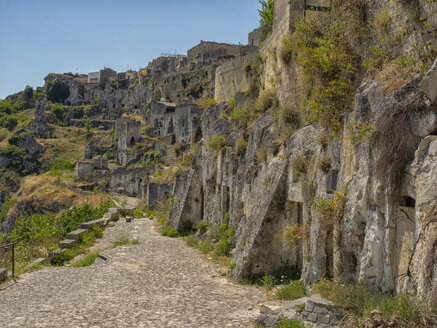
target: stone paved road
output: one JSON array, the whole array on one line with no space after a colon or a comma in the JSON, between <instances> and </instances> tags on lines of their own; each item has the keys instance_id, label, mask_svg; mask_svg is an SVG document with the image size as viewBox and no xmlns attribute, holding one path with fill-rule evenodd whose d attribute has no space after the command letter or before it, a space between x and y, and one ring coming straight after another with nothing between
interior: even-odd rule
<instances>
[{"instance_id":1,"label":"stone paved road","mask_svg":"<svg viewBox=\"0 0 437 328\"><path fill-rule=\"evenodd\" d=\"M152 221L145 219L129 222L119 221L114 227L108 228L101 243L106 246L122 235L139 239L139 245L128 245L108 250L102 253L109 261L97 259L95 264L85 268L49 267L35 272L22 275L18 283L6 289L0 291L0 327L69 327L140 327L157 328L176 327L180 328L251 327L250 323L258 316L258 302L263 299L263 293L256 288L234 284L219 276L212 266L200 258L196 250L186 247L183 241L160 236L156 232Z\"/></svg>"}]
</instances>

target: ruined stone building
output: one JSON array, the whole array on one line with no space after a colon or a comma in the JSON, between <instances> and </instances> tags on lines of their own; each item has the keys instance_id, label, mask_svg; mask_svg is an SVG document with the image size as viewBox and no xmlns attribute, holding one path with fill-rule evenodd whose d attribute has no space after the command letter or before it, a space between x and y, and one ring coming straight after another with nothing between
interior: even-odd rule
<instances>
[{"instance_id":1,"label":"ruined stone building","mask_svg":"<svg viewBox=\"0 0 437 328\"><path fill-rule=\"evenodd\" d=\"M237 45L222 43L203 41L199 44L189 50L188 51L188 60L192 62L211 62L215 59L221 57L226 57L230 58L234 57L243 56L249 53L256 51L257 47L250 45Z\"/></svg>"},{"instance_id":2,"label":"ruined stone building","mask_svg":"<svg viewBox=\"0 0 437 328\"><path fill-rule=\"evenodd\" d=\"M130 118L120 118L116 120L115 131L115 140L117 144L117 150L116 155L118 163L123 165L127 163L130 159L127 153L126 154L126 149L133 146L137 143L141 141L141 122L134 120Z\"/></svg>"},{"instance_id":3,"label":"ruined stone building","mask_svg":"<svg viewBox=\"0 0 437 328\"><path fill-rule=\"evenodd\" d=\"M97 72L92 72L88 74L88 83L105 83L109 78L118 76L117 75L117 72L109 68L104 68L104 69Z\"/></svg>"},{"instance_id":4,"label":"ruined stone building","mask_svg":"<svg viewBox=\"0 0 437 328\"><path fill-rule=\"evenodd\" d=\"M193 104L177 105L174 103L152 101L151 108L147 118L151 126L149 133L152 136L165 136L172 135L172 143L186 143L200 137L195 134L200 133L199 130L200 129L198 121L199 114L197 105Z\"/></svg>"},{"instance_id":5,"label":"ruined stone building","mask_svg":"<svg viewBox=\"0 0 437 328\"><path fill-rule=\"evenodd\" d=\"M260 28L256 28L256 29L249 33L248 38L248 45L253 46L254 46L258 47L260 43L260 38L259 34L260 32Z\"/></svg>"}]
</instances>

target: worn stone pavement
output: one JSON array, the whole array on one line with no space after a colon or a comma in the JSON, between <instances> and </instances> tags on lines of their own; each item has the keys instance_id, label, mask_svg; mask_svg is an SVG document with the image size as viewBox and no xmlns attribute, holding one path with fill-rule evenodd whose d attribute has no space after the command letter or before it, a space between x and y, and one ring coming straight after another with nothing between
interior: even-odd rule
<instances>
[{"instance_id":1,"label":"worn stone pavement","mask_svg":"<svg viewBox=\"0 0 437 328\"><path fill-rule=\"evenodd\" d=\"M128 245L101 252L108 260L97 259L94 265L85 268L47 267L38 271L22 275L16 284L0 291L0 327L69 327L142 327L155 328L176 327L180 328L253 327L251 323L259 315L258 304L265 296L261 291L253 287L237 285L220 276L214 266L201 258L196 250L186 246L183 241L160 236L155 230L154 223L147 218L128 223L123 220L116 223L114 227L107 228L105 235L98 246L105 247L121 237L138 238L139 245Z\"/></svg>"}]
</instances>

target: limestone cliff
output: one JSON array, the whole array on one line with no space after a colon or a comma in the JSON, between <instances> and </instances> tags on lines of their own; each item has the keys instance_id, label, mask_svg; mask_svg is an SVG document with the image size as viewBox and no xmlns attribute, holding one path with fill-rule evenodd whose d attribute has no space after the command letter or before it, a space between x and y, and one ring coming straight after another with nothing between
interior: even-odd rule
<instances>
[{"instance_id":1,"label":"limestone cliff","mask_svg":"<svg viewBox=\"0 0 437 328\"><path fill-rule=\"evenodd\" d=\"M233 272L238 277L275 272L285 266L294 266L301 270L304 281L311 285L327 275L345 281L365 281L386 291L418 291L422 294L432 291L437 285L435 210L437 202L435 165L436 101L437 82L435 73L437 61L429 68L435 58L437 5L428 1L410 3L387 1L363 1L355 13L362 21L357 23L371 31L378 23L390 29L386 42L395 34L400 40L388 47L379 40L346 40L351 48L363 58L372 56L375 41L388 59L382 67L367 69L367 64L354 72L356 88L350 110L344 112L337 134L331 138L325 124L307 124L296 130L283 143L284 131L278 128L275 106L267 110L244 131L232 117L233 108L222 105L211 106L201 115L203 141L199 145L189 173L175 180L174 195L169 223L181 230L185 222L212 221L216 225L223 223L226 213L230 213L230 225L235 231L232 255L235 265ZM305 100L308 86L301 66L294 56L287 62L283 60L282 42L304 9L299 1L284 2L284 15L275 18L276 28L260 49L261 65L257 72L263 89L275 88L280 105L290 101L300 107ZM415 50L428 53L418 57L423 71L407 70L403 64L394 66L400 59L415 55ZM229 92L245 92L246 98L251 96L246 84L240 89L234 85L225 86L220 83L216 100L229 100ZM290 248L283 237L287 227L299 227L302 239ZM210 148L212 140L226 135L226 142L219 150ZM242 75L249 71L246 63L254 64L252 56L244 63L234 63ZM216 71L231 76L236 74L230 63ZM247 149L241 151L241 137L247 141ZM349 10L342 5L334 10Z\"/></svg>"}]
</instances>

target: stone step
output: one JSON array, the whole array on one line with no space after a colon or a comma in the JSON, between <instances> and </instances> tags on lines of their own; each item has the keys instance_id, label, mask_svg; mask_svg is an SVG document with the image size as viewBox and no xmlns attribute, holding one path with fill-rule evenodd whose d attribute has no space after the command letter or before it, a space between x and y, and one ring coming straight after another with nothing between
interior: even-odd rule
<instances>
[{"instance_id":1,"label":"stone step","mask_svg":"<svg viewBox=\"0 0 437 328\"><path fill-rule=\"evenodd\" d=\"M76 230L71 232L67 234L67 239L79 240L82 234L89 230L85 229L78 229Z\"/></svg>"},{"instance_id":2,"label":"stone step","mask_svg":"<svg viewBox=\"0 0 437 328\"><path fill-rule=\"evenodd\" d=\"M66 239L59 242L59 247L62 249L66 249L71 248L78 243L78 240L72 239Z\"/></svg>"},{"instance_id":3,"label":"stone step","mask_svg":"<svg viewBox=\"0 0 437 328\"><path fill-rule=\"evenodd\" d=\"M117 221L119 218L119 212L117 208L110 208L107 213L104 214L104 217L109 219L111 221Z\"/></svg>"},{"instance_id":4,"label":"stone step","mask_svg":"<svg viewBox=\"0 0 437 328\"><path fill-rule=\"evenodd\" d=\"M104 227L105 223L106 220L104 219L97 219L99 220L95 220L87 222L82 223L80 226L81 229L91 229L93 226L97 226Z\"/></svg>"},{"instance_id":5,"label":"stone step","mask_svg":"<svg viewBox=\"0 0 437 328\"><path fill-rule=\"evenodd\" d=\"M47 258L39 258L37 259L27 266L27 268L32 269L34 267L45 264L50 260Z\"/></svg>"},{"instance_id":6,"label":"stone step","mask_svg":"<svg viewBox=\"0 0 437 328\"><path fill-rule=\"evenodd\" d=\"M1 282L7 279L8 277L8 269L4 268L0 268L0 282Z\"/></svg>"}]
</instances>

